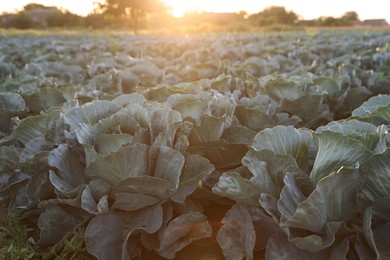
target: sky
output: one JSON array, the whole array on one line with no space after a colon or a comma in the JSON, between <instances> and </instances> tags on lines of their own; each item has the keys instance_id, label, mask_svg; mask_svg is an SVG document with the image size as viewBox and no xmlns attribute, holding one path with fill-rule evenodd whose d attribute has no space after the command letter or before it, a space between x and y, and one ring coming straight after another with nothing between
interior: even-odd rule
<instances>
[{"instance_id":1,"label":"sky","mask_svg":"<svg viewBox=\"0 0 390 260\"><path fill-rule=\"evenodd\" d=\"M303 19L313 19L322 16L326 16L341 17L345 12L352 11L356 11L361 20L368 19L376 19L383 18L390 22L390 0L161 0L173 8L172 13L178 17L187 11L231 12L238 12L242 10L250 14L259 12L265 8L271 6L284 6L288 10L293 11ZM80 15L86 15L93 10L94 6L93 2L96 2L100 0L37 0L33 1L29 0L0 0L0 13L5 12L12 12L16 10L21 10L23 6L31 2L38 3L49 6L58 6Z\"/></svg>"}]
</instances>

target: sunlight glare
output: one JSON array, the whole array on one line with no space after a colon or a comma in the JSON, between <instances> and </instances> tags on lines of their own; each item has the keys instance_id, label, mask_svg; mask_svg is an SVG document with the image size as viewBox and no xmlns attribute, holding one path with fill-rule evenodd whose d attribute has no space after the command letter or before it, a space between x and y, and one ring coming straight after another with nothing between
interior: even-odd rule
<instances>
[{"instance_id":1,"label":"sunlight glare","mask_svg":"<svg viewBox=\"0 0 390 260\"><path fill-rule=\"evenodd\" d=\"M163 0L166 4L172 8L171 11L170 11L173 16L177 17L181 17L185 15L185 13L191 12L195 12L200 10L200 8L199 1L192 1L174 0Z\"/></svg>"}]
</instances>

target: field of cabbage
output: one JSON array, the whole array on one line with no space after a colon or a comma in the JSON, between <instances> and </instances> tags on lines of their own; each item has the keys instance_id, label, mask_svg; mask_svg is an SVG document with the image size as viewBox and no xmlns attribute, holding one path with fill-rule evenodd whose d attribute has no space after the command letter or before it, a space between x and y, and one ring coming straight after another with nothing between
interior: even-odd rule
<instances>
[{"instance_id":1,"label":"field of cabbage","mask_svg":"<svg viewBox=\"0 0 390 260\"><path fill-rule=\"evenodd\" d=\"M0 204L11 214L16 212L28 229L26 240L33 249L25 258L66 256L66 247L78 240L79 250L75 259L300 259L390 259L390 110L390 31L324 31L311 34L296 33L188 36L68 35L35 35L0 36ZM0 254L11 259L12 245L2 250Z\"/></svg>"}]
</instances>

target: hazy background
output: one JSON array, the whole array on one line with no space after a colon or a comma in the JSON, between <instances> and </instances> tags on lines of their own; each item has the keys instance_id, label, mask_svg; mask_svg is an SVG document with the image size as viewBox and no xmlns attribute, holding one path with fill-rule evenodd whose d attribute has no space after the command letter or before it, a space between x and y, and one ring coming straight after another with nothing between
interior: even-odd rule
<instances>
[{"instance_id":1,"label":"hazy background","mask_svg":"<svg viewBox=\"0 0 390 260\"><path fill-rule=\"evenodd\" d=\"M338 17L348 11L356 11L361 19L374 19L383 18L390 22L390 1L382 0L320 0L322 1L314 0L161 0L173 7L172 14L178 16L182 15L186 11L230 12L245 11L250 14L258 12L269 6L283 6L288 10L292 10L303 19L313 19L322 16L331 16ZM12 1L4 0L0 0L0 12L10 12L22 9L26 4L33 3L39 3L48 6L57 6L67 9L73 13L81 15L86 15L92 11L94 7L93 3L99 0L37 0L33 1L27 0L16 0Z\"/></svg>"}]
</instances>

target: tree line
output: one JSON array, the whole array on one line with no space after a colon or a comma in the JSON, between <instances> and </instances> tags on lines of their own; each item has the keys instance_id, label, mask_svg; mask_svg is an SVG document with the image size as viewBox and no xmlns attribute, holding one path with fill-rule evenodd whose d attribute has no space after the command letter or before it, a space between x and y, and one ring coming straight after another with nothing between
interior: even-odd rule
<instances>
[{"instance_id":1,"label":"tree line","mask_svg":"<svg viewBox=\"0 0 390 260\"><path fill-rule=\"evenodd\" d=\"M21 11L11 14L2 14L0 17L0 27L22 29L59 27L63 28L84 27L97 29L106 28L133 28L136 34L139 29L159 27L167 27L179 24L186 26L205 24L209 24L215 26L230 26L238 25L237 30L245 30L246 26L257 27L263 27L275 25L300 26L348 26L356 24L360 21L357 13L353 11L348 12L340 17L322 17L312 20L302 20L297 14L292 11L288 11L283 7L277 6L273 6L266 8L258 13L249 15L244 11L237 13L189 13L180 18L173 17L169 13L170 7L158 0L107 0L101 4L97 3L95 9L85 17L80 16L63 9L43 5L34 3L26 5Z\"/></svg>"}]
</instances>

